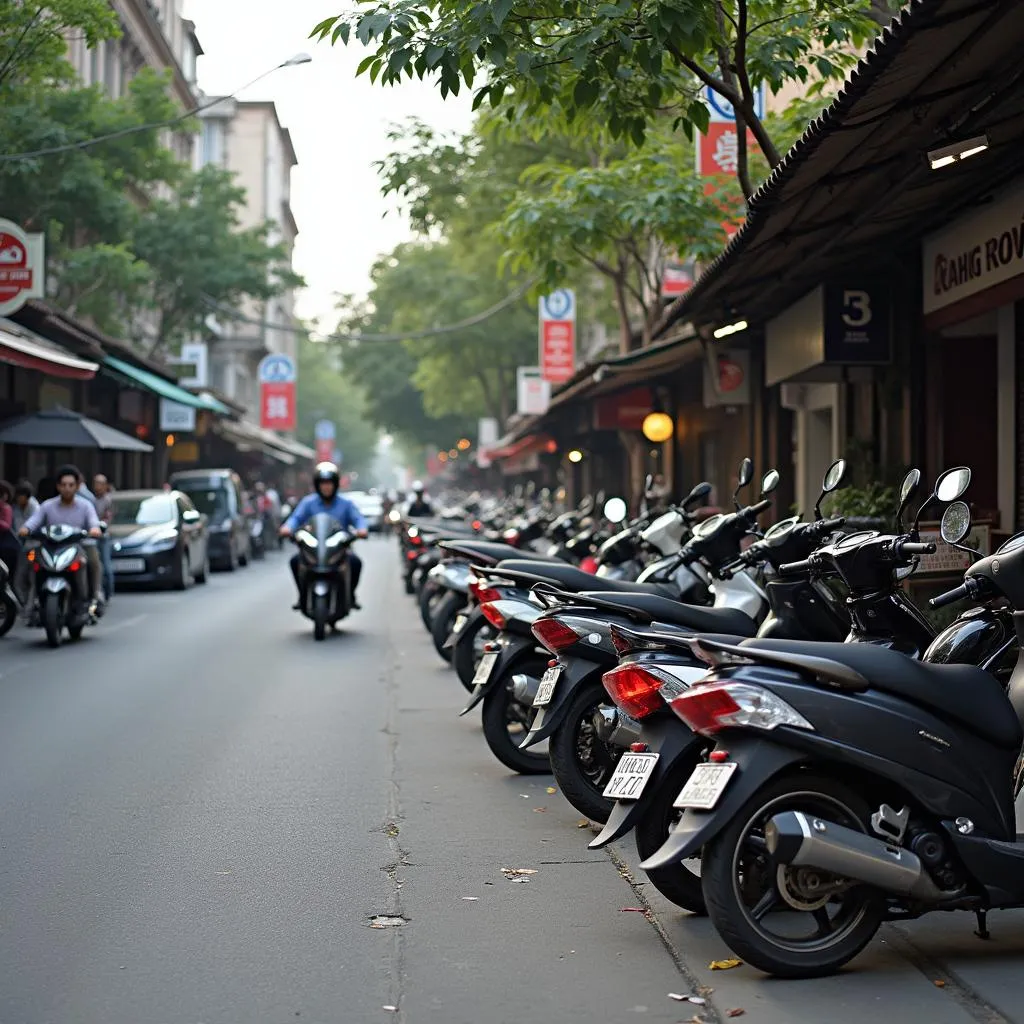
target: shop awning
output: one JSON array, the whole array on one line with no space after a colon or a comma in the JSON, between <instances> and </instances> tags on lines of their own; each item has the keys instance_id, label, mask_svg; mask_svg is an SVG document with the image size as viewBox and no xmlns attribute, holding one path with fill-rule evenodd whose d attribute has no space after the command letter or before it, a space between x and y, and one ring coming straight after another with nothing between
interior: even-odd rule
<instances>
[{"instance_id":1,"label":"shop awning","mask_svg":"<svg viewBox=\"0 0 1024 1024\"><path fill-rule=\"evenodd\" d=\"M156 374L114 357L106 356L103 361L103 366L133 386L139 387L170 401L194 408L210 410L211 406L207 400L191 393L178 385Z\"/></svg>"},{"instance_id":2,"label":"shop awning","mask_svg":"<svg viewBox=\"0 0 1024 1024\"><path fill-rule=\"evenodd\" d=\"M75 357L38 335L6 319L0 319L0 361L23 368L66 379L85 380L93 378L99 368L98 364Z\"/></svg>"},{"instance_id":3,"label":"shop awning","mask_svg":"<svg viewBox=\"0 0 1024 1024\"><path fill-rule=\"evenodd\" d=\"M753 324L781 312L827 277L852 268L867 274L898 275L908 288L918 287L914 268L906 268L907 247L979 200L986 189L996 189L1024 172L1024 86L1020 74L1020 42L1024 35L1024 3L979 3L975 0L911 0L872 46L830 106L809 127L750 200L746 222L718 258L706 268L690 291L671 305L655 331L658 335L680 320L716 328L744 319ZM927 154L953 142L987 135L989 150L966 161L932 170Z\"/></svg>"},{"instance_id":4,"label":"shop awning","mask_svg":"<svg viewBox=\"0 0 1024 1024\"><path fill-rule=\"evenodd\" d=\"M500 439L496 448L486 450L486 458L493 462L531 453L535 451L540 452L554 442L545 434L531 434L518 440Z\"/></svg>"},{"instance_id":5,"label":"shop awning","mask_svg":"<svg viewBox=\"0 0 1024 1024\"><path fill-rule=\"evenodd\" d=\"M314 450L291 439L280 437L272 431L244 421L233 421L223 420L219 426L220 433L233 444L243 451L257 450L289 466L299 460L312 460L315 456Z\"/></svg>"}]
</instances>

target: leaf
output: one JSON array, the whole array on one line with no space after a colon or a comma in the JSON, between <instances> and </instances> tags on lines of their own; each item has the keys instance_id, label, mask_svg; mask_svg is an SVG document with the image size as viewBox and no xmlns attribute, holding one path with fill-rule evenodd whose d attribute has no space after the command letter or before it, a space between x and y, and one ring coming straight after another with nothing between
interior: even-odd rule
<instances>
[{"instance_id":1,"label":"leaf","mask_svg":"<svg viewBox=\"0 0 1024 1024\"><path fill-rule=\"evenodd\" d=\"M370 68L377 59L376 54L370 54L363 59L357 66L356 75L359 76L366 72L366 70Z\"/></svg>"},{"instance_id":2,"label":"leaf","mask_svg":"<svg viewBox=\"0 0 1024 1024\"><path fill-rule=\"evenodd\" d=\"M515 4L515 0L495 0L491 6L492 16L495 27L500 30L505 20Z\"/></svg>"},{"instance_id":3,"label":"leaf","mask_svg":"<svg viewBox=\"0 0 1024 1024\"><path fill-rule=\"evenodd\" d=\"M712 961L709 965L710 970L719 971L730 970L742 965L742 961L738 959L724 959Z\"/></svg>"}]
</instances>

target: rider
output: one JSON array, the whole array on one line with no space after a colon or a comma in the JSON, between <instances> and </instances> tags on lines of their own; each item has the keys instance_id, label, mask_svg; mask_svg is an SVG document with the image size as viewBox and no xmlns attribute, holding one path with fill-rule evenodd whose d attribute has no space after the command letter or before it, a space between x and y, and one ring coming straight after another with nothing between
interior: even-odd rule
<instances>
[{"instance_id":1,"label":"rider","mask_svg":"<svg viewBox=\"0 0 1024 1024\"><path fill-rule=\"evenodd\" d=\"M412 488L414 495L407 508L406 513L409 516L430 516L434 512L430 500L425 497L425 488L422 482L415 481Z\"/></svg>"},{"instance_id":2,"label":"rider","mask_svg":"<svg viewBox=\"0 0 1024 1024\"><path fill-rule=\"evenodd\" d=\"M83 477L76 467L68 465L60 468L57 473L58 496L44 501L34 513L26 519L19 533L20 537L26 537L45 526L64 525L87 532L90 537L97 538L103 537L95 506L79 493ZM88 546L86 551L90 592L93 596L98 609L103 605L102 585L102 574L97 546Z\"/></svg>"},{"instance_id":3,"label":"rider","mask_svg":"<svg viewBox=\"0 0 1024 1024\"><path fill-rule=\"evenodd\" d=\"M326 513L340 523L342 527L360 537L368 537L366 522L354 503L339 494L340 476L338 468L333 463L325 462L316 466L313 475L314 492L303 498L280 529L280 535L286 537L290 536L318 513ZM299 597L293 609L302 610L305 582L300 556L297 552L291 559L291 570L297 586ZM351 550L348 554L351 578L352 606L356 609L361 608L355 596L362 568L361 559Z\"/></svg>"}]
</instances>

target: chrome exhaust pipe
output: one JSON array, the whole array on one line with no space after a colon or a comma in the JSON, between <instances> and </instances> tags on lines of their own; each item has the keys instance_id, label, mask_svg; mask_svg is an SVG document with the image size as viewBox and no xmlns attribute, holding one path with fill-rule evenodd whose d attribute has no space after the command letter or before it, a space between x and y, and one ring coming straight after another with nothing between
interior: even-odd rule
<instances>
[{"instance_id":1,"label":"chrome exhaust pipe","mask_svg":"<svg viewBox=\"0 0 1024 1024\"><path fill-rule=\"evenodd\" d=\"M814 868L870 885L886 892L928 901L941 899L943 894L928 875L918 857L909 850L897 847L866 834L799 811L789 811L774 816L766 826L765 837L769 853L781 864Z\"/></svg>"},{"instance_id":2,"label":"chrome exhaust pipe","mask_svg":"<svg viewBox=\"0 0 1024 1024\"><path fill-rule=\"evenodd\" d=\"M511 692L516 701L523 704L532 705L533 701L537 694L541 682L540 678L532 677L524 673L516 673L512 679Z\"/></svg>"},{"instance_id":3,"label":"chrome exhaust pipe","mask_svg":"<svg viewBox=\"0 0 1024 1024\"><path fill-rule=\"evenodd\" d=\"M593 717L592 722L596 734L601 741L607 744L627 749L633 744L641 741L641 724L616 708L607 706L603 706L598 708Z\"/></svg>"}]
</instances>

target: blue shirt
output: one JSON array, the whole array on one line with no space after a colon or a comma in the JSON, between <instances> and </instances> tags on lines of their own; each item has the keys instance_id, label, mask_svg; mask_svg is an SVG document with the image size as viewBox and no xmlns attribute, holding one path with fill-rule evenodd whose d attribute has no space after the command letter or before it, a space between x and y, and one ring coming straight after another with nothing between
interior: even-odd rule
<instances>
[{"instance_id":1,"label":"blue shirt","mask_svg":"<svg viewBox=\"0 0 1024 1024\"><path fill-rule=\"evenodd\" d=\"M287 526L293 531L302 527L316 514L325 513L331 516L350 532L366 529L366 522L354 503L340 495L336 495L330 502L324 500L319 493L312 493L303 498L298 504L287 521Z\"/></svg>"}]
</instances>

